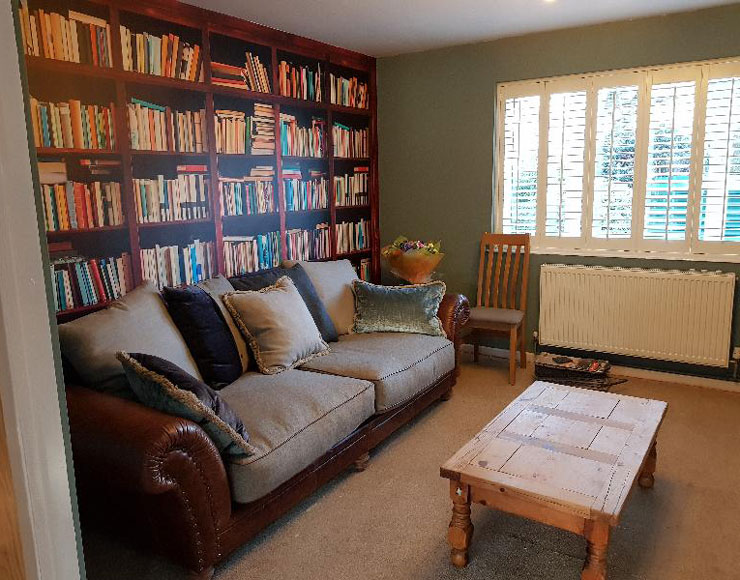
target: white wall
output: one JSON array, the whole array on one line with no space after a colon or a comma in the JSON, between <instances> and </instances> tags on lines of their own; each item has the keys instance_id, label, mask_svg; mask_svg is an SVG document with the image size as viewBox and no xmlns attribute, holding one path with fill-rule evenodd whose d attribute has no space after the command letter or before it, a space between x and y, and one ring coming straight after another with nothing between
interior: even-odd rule
<instances>
[{"instance_id":1,"label":"white wall","mask_svg":"<svg viewBox=\"0 0 740 580\"><path fill-rule=\"evenodd\" d=\"M78 538L73 515L70 482L60 409L60 396L55 369L53 340L47 297L27 138L26 123L11 2L4 0L0 8L0 155L0 392L5 418L5 426L18 507L27 579L70 580L80 577Z\"/></svg>"}]
</instances>

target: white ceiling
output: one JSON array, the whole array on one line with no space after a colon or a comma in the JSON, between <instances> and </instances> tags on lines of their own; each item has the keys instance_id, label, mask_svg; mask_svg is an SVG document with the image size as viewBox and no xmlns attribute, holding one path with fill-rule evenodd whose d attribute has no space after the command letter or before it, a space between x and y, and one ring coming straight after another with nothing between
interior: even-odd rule
<instances>
[{"instance_id":1,"label":"white ceiling","mask_svg":"<svg viewBox=\"0 0 740 580\"><path fill-rule=\"evenodd\" d=\"M188 3L256 22L275 28L375 56L384 56L536 32L696 9L724 4L733 4L735 0L419 0L184 0Z\"/></svg>"}]
</instances>

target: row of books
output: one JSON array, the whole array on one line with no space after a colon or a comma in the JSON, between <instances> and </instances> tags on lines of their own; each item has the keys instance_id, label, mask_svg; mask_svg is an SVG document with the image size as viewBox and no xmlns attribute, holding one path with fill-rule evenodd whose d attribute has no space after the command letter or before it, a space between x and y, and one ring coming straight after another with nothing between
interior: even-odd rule
<instances>
[{"instance_id":1,"label":"row of books","mask_svg":"<svg viewBox=\"0 0 740 580\"><path fill-rule=\"evenodd\" d=\"M369 201L368 196L368 181L369 169L366 165L361 167L354 167L353 174L347 174L340 176L335 176L334 181L335 203L337 207L344 206L354 206L367 205Z\"/></svg>"},{"instance_id":2,"label":"row of books","mask_svg":"<svg viewBox=\"0 0 740 580\"><path fill-rule=\"evenodd\" d=\"M133 32L125 26L121 24L120 31L124 70L153 75L192 81L202 81L202 62L203 56L200 46L183 41L178 35L170 34L165 34L160 37L146 32L140 33Z\"/></svg>"},{"instance_id":3,"label":"row of books","mask_svg":"<svg viewBox=\"0 0 740 580\"><path fill-rule=\"evenodd\" d=\"M223 237L224 261L224 272L226 277L242 275L264 269L274 268L280 265L280 233L276 231L254 236L227 236Z\"/></svg>"},{"instance_id":4,"label":"row of books","mask_svg":"<svg viewBox=\"0 0 740 580\"><path fill-rule=\"evenodd\" d=\"M75 99L60 103L42 102L31 96L30 101L30 111L36 147L61 148L94 149L112 150L116 147L113 108L112 102L108 108L101 105L84 104Z\"/></svg>"},{"instance_id":5,"label":"row of books","mask_svg":"<svg viewBox=\"0 0 740 580\"><path fill-rule=\"evenodd\" d=\"M357 272L358 276L361 280L368 281L371 279L371 258L362 258L359 263L355 268Z\"/></svg>"},{"instance_id":6,"label":"row of books","mask_svg":"<svg viewBox=\"0 0 740 580\"><path fill-rule=\"evenodd\" d=\"M289 156L316 157L324 157L325 153L325 121L320 118L312 118L310 127L300 127L295 116L285 113L280 113L280 129L281 147L282 155Z\"/></svg>"},{"instance_id":7,"label":"row of books","mask_svg":"<svg viewBox=\"0 0 740 580\"><path fill-rule=\"evenodd\" d=\"M317 71L306 65L295 65L284 60L278 65L278 74L280 95L292 98L320 102L324 99L322 97L321 74L321 65L317 63Z\"/></svg>"},{"instance_id":8,"label":"row of books","mask_svg":"<svg viewBox=\"0 0 740 580\"><path fill-rule=\"evenodd\" d=\"M99 259L87 259L79 257L68 257L55 260L51 266L55 304L57 313L77 308L95 305L117 299L133 287L133 282L130 255L124 252L120 257L111 257Z\"/></svg>"},{"instance_id":9,"label":"row of books","mask_svg":"<svg viewBox=\"0 0 740 580\"><path fill-rule=\"evenodd\" d=\"M46 230L51 232L104 227L121 225L125 222L121 200L121 184L116 182L96 182L86 183L67 181L66 183L52 184L42 184L41 188L44 207Z\"/></svg>"},{"instance_id":10,"label":"row of books","mask_svg":"<svg viewBox=\"0 0 740 580\"><path fill-rule=\"evenodd\" d=\"M135 194L136 217L138 223L153 223L205 219L210 216L209 185L209 180L206 166L179 166L176 178L167 180L162 174L153 179L133 179L133 187Z\"/></svg>"},{"instance_id":11,"label":"row of books","mask_svg":"<svg viewBox=\"0 0 740 580\"><path fill-rule=\"evenodd\" d=\"M317 170L309 170L308 179L304 180L300 169L284 168L282 172L286 211L298 211L328 208L328 182L324 172Z\"/></svg>"},{"instance_id":12,"label":"row of books","mask_svg":"<svg viewBox=\"0 0 740 580\"><path fill-rule=\"evenodd\" d=\"M230 178L220 178L219 183L221 200L222 216L238 216L271 213L275 212L274 180L274 168L266 166L257 166L252 168L251 175L236 179Z\"/></svg>"},{"instance_id":13,"label":"row of books","mask_svg":"<svg viewBox=\"0 0 740 580\"><path fill-rule=\"evenodd\" d=\"M141 248L140 253L143 279L155 282L160 289L166 286L177 286L185 284L195 284L213 276L217 270L214 251L214 242L203 242L197 239L192 243L181 247L177 245L167 246L157 245L153 248Z\"/></svg>"},{"instance_id":14,"label":"row of books","mask_svg":"<svg viewBox=\"0 0 740 580\"><path fill-rule=\"evenodd\" d=\"M346 80L343 76L336 76L330 72L330 100L331 104L360 108L369 108L369 93L367 83L359 81L356 76Z\"/></svg>"},{"instance_id":15,"label":"row of books","mask_svg":"<svg viewBox=\"0 0 740 580\"><path fill-rule=\"evenodd\" d=\"M335 224L336 250L336 254L342 254L369 248L368 225L367 220L361 219L357 222L344 222Z\"/></svg>"},{"instance_id":16,"label":"row of books","mask_svg":"<svg viewBox=\"0 0 740 580\"><path fill-rule=\"evenodd\" d=\"M329 258L331 253L330 248L329 227L329 223L318 223L313 230L301 229L295 229L287 230L285 234L286 238L286 258L290 260L317 260Z\"/></svg>"},{"instance_id":17,"label":"row of books","mask_svg":"<svg viewBox=\"0 0 740 580\"><path fill-rule=\"evenodd\" d=\"M220 110L215 111L216 144L218 153L235 154L272 155L275 151L275 125L274 110L271 104L254 103L254 115L248 117L244 111Z\"/></svg>"},{"instance_id":18,"label":"row of books","mask_svg":"<svg viewBox=\"0 0 740 580\"><path fill-rule=\"evenodd\" d=\"M222 63L212 62L211 65L212 84L257 92L267 93L271 93L270 78L267 68L260 60L260 58L247 51L245 54L245 67L238 67Z\"/></svg>"},{"instance_id":19,"label":"row of books","mask_svg":"<svg viewBox=\"0 0 740 580\"><path fill-rule=\"evenodd\" d=\"M67 11L67 16L41 9L30 11L26 0L20 2L20 29L25 54L47 58L96 66L112 67L112 55L110 27L106 20L71 10Z\"/></svg>"},{"instance_id":20,"label":"row of books","mask_svg":"<svg viewBox=\"0 0 740 580\"><path fill-rule=\"evenodd\" d=\"M207 151L207 140L205 116L205 110L191 111L180 111L138 99L132 98L128 108L129 126L131 142L131 147L135 150L162 151L189 153L201 153Z\"/></svg>"},{"instance_id":21,"label":"row of books","mask_svg":"<svg viewBox=\"0 0 740 580\"><path fill-rule=\"evenodd\" d=\"M369 156L368 129L359 129L351 128L339 123L335 122L332 127L333 149L333 155L337 157L350 158L348 157L360 158Z\"/></svg>"}]
</instances>

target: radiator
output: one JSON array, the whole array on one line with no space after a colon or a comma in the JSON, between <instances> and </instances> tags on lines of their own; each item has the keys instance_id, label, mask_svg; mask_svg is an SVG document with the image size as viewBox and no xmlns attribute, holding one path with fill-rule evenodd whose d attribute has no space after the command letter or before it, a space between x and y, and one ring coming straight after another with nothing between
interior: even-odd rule
<instances>
[{"instance_id":1,"label":"radiator","mask_svg":"<svg viewBox=\"0 0 740 580\"><path fill-rule=\"evenodd\" d=\"M735 275L731 273L614 268L556 265L542 265L540 275L539 341L546 345L660 360L714 366L728 366L729 359Z\"/></svg>"}]
</instances>

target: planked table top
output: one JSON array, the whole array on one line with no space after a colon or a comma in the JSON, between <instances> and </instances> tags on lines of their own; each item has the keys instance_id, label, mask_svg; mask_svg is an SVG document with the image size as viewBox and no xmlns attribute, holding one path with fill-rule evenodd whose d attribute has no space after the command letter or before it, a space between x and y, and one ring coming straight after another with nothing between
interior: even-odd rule
<instances>
[{"instance_id":1,"label":"planked table top","mask_svg":"<svg viewBox=\"0 0 740 580\"><path fill-rule=\"evenodd\" d=\"M537 381L530 386L441 467L441 476L473 486L503 489L519 497L549 508L616 525L622 508L655 439L667 407L665 402L609 393L598 392Z\"/></svg>"}]
</instances>

